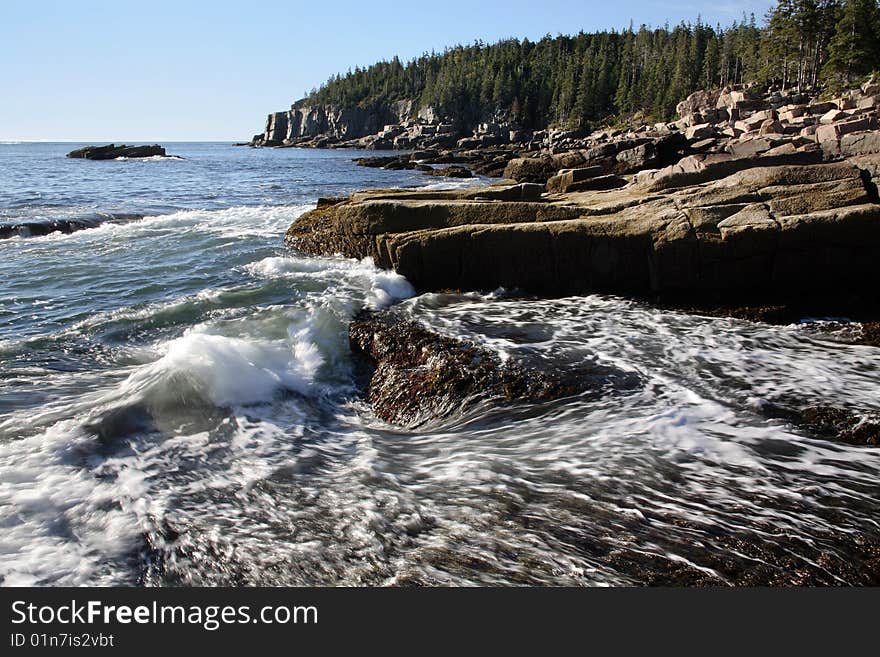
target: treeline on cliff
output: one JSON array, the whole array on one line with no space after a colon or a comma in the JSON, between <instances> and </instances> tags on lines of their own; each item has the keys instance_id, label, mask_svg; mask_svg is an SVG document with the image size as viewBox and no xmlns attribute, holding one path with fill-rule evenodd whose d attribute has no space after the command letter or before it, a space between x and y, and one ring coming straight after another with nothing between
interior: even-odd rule
<instances>
[{"instance_id":1,"label":"treeline on cliff","mask_svg":"<svg viewBox=\"0 0 880 657\"><path fill-rule=\"evenodd\" d=\"M513 120L530 129L554 125L585 128L610 117L641 112L659 121L674 117L676 104L694 90L752 81L777 83L785 87L815 88L823 84L838 87L877 68L880 57L880 8L877 0L781 0L760 25L753 14L726 27L706 25L700 22L653 28L643 25L637 29L545 37L538 41L508 39L489 45L481 42L424 55L404 64L397 58L336 76L295 105L330 104L345 108L412 99L416 107L429 106L467 126L495 117Z\"/></svg>"}]
</instances>

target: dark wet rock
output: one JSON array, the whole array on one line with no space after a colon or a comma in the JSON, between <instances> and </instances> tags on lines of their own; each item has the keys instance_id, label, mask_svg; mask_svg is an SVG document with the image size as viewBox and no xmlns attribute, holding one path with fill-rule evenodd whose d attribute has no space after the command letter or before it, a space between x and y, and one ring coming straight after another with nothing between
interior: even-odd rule
<instances>
[{"instance_id":1,"label":"dark wet rock","mask_svg":"<svg viewBox=\"0 0 880 657\"><path fill-rule=\"evenodd\" d=\"M874 321L872 322L866 322L862 324L862 329L860 342L863 344L876 347L880 347L880 321Z\"/></svg>"},{"instance_id":2,"label":"dark wet rock","mask_svg":"<svg viewBox=\"0 0 880 657\"><path fill-rule=\"evenodd\" d=\"M389 164L400 161L400 156L393 155L395 156L377 156L357 158L353 160L357 165L370 168L381 168L386 166Z\"/></svg>"},{"instance_id":3,"label":"dark wet rock","mask_svg":"<svg viewBox=\"0 0 880 657\"><path fill-rule=\"evenodd\" d=\"M485 158L480 161L471 161L470 165L475 173L489 177L501 177L506 167L507 163L511 158L512 154L490 156Z\"/></svg>"},{"instance_id":4,"label":"dark wet rock","mask_svg":"<svg viewBox=\"0 0 880 657\"><path fill-rule=\"evenodd\" d=\"M101 213L79 218L47 220L37 220L18 222L0 223L0 239L6 239L16 237L37 237L44 236L54 233L60 233L69 234L81 230L97 227L105 223L122 223L141 219L145 216L141 214L111 213Z\"/></svg>"},{"instance_id":5,"label":"dark wet rock","mask_svg":"<svg viewBox=\"0 0 880 657\"><path fill-rule=\"evenodd\" d=\"M134 146L109 144L105 146L89 146L69 152L67 158L77 158L97 160L102 160L115 159L123 157L130 158L139 158L159 156L166 157L166 152L164 148L156 144L152 145Z\"/></svg>"},{"instance_id":6,"label":"dark wet rock","mask_svg":"<svg viewBox=\"0 0 880 657\"><path fill-rule=\"evenodd\" d=\"M388 170L420 170L425 171L433 169L430 165L426 165L410 161L408 157L401 157L393 160L384 165L381 169Z\"/></svg>"},{"instance_id":7,"label":"dark wet rock","mask_svg":"<svg viewBox=\"0 0 880 657\"><path fill-rule=\"evenodd\" d=\"M880 445L880 416L868 414L861 415L848 410L837 407L825 405L809 406L801 411L800 424L820 436L853 445L869 445L876 446Z\"/></svg>"},{"instance_id":8,"label":"dark wet rock","mask_svg":"<svg viewBox=\"0 0 880 657\"><path fill-rule=\"evenodd\" d=\"M461 166L450 166L448 167L435 169L433 168L424 171L425 175L455 178L473 178L473 173L468 168Z\"/></svg>"},{"instance_id":9,"label":"dark wet rock","mask_svg":"<svg viewBox=\"0 0 880 657\"><path fill-rule=\"evenodd\" d=\"M347 199L344 197L320 197L317 199L316 208L322 208L329 207L341 203Z\"/></svg>"},{"instance_id":10,"label":"dark wet rock","mask_svg":"<svg viewBox=\"0 0 880 657\"><path fill-rule=\"evenodd\" d=\"M880 415L870 412L859 412L837 406L818 404L800 407L795 407L772 403L766 403L761 410L769 417L785 420L809 436L853 445L872 446L880 446Z\"/></svg>"},{"instance_id":11,"label":"dark wet rock","mask_svg":"<svg viewBox=\"0 0 880 657\"><path fill-rule=\"evenodd\" d=\"M637 377L602 366L584 364L564 370L548 371L519 362L503 361L495 353L471 343L437 334L416 322L386 313L364 313L349 325L349 338L353 352L365 358L373 367L367 390L367 397L377 417L389 423L412 428L433 421L460 415L481 402L506 403L551 401L589 391L599 394L610 389L631 389L639 385Z\"/></svg>"}]
</instances>

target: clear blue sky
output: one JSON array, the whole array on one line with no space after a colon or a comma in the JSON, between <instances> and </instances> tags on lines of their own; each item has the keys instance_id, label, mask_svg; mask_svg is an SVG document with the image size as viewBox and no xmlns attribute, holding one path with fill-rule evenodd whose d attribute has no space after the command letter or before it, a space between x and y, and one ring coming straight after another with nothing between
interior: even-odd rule
<instances>
[{"instance_id":1,"label":"clear blue sky","mask_svg":"<svg viewBox=\"0 0 880 657\"><path fill-rule=\"evenodd\" d=\"M602 2L544 0L389 2L382 0L237 1L143 0L0 0L0 140L166 141L179 140L244 140L261 130L266 113L282 109L333 74L396 55L405 60L430 50L481 39L488 42L511 36L537 39L545 34L572 33L644 23L658 25L703 17L703 22L727 24L752 11L760 18L774 2L756 0L699 2L618 0Z\"/></svg>"}]
</instances>

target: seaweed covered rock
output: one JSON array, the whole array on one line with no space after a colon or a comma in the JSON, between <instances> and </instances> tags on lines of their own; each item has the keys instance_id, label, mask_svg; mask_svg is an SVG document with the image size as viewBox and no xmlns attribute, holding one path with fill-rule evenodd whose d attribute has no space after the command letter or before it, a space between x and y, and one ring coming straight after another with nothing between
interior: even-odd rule
<instances>
[{"instance_id":1,"label":"seaweed covered rock","mask_svg":"<svg viewBox=\"0 0 880 657\"><path fill-rule=\"evenodd\" d=\"M610 389L630 389L640 385L637 376L600 365L582 364L565 371L548 371L519 362L503 361L494 353L473 343L441 335L412 320L401 318L391 312L362 314L350 324L349 337L353 352L365 358L373 367L367 390L367 397L377 417L387 422L410 428L465 412L482 401L490 400L494 403L536 402L549 401L589 391L599 394Z\"/></svg>"},{"instance_id":2,"label":"seaweed covered rock","mask_svg":"<svg viewBox=\"0 0 880 657\"><path fill-rule=\"evenodd\" d=\"M872 412L858 412L850 409L824 404L814 404L798 408L767 403L762 410L767 416L784 420L797 427L812 437L854 445L880 447L880 416Z\"/></svg>"}]
</instances>

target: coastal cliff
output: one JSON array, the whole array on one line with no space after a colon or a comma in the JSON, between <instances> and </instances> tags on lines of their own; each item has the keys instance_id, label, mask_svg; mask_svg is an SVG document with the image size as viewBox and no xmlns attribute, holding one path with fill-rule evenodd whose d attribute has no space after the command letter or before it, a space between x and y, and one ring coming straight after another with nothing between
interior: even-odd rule
<instances>
[{"instance_id":1,"label":"coastal cliff","mask_svg":"<svg viewBox=\"0 0 880 657\"><path fill-rule=\"evenodd\" d=\"M385 125L396 124L406 120L411 110L411 103L404 101L392 104L379 103L366 107L340 107L332 105L304 105L294 104L288 111L269 113L263 133L254 137L253 144L264 146L276 146L289 145L299 141L321 137L330 140L342 141L356 139L380 133Z\"/></svg>"}]
</instances>

